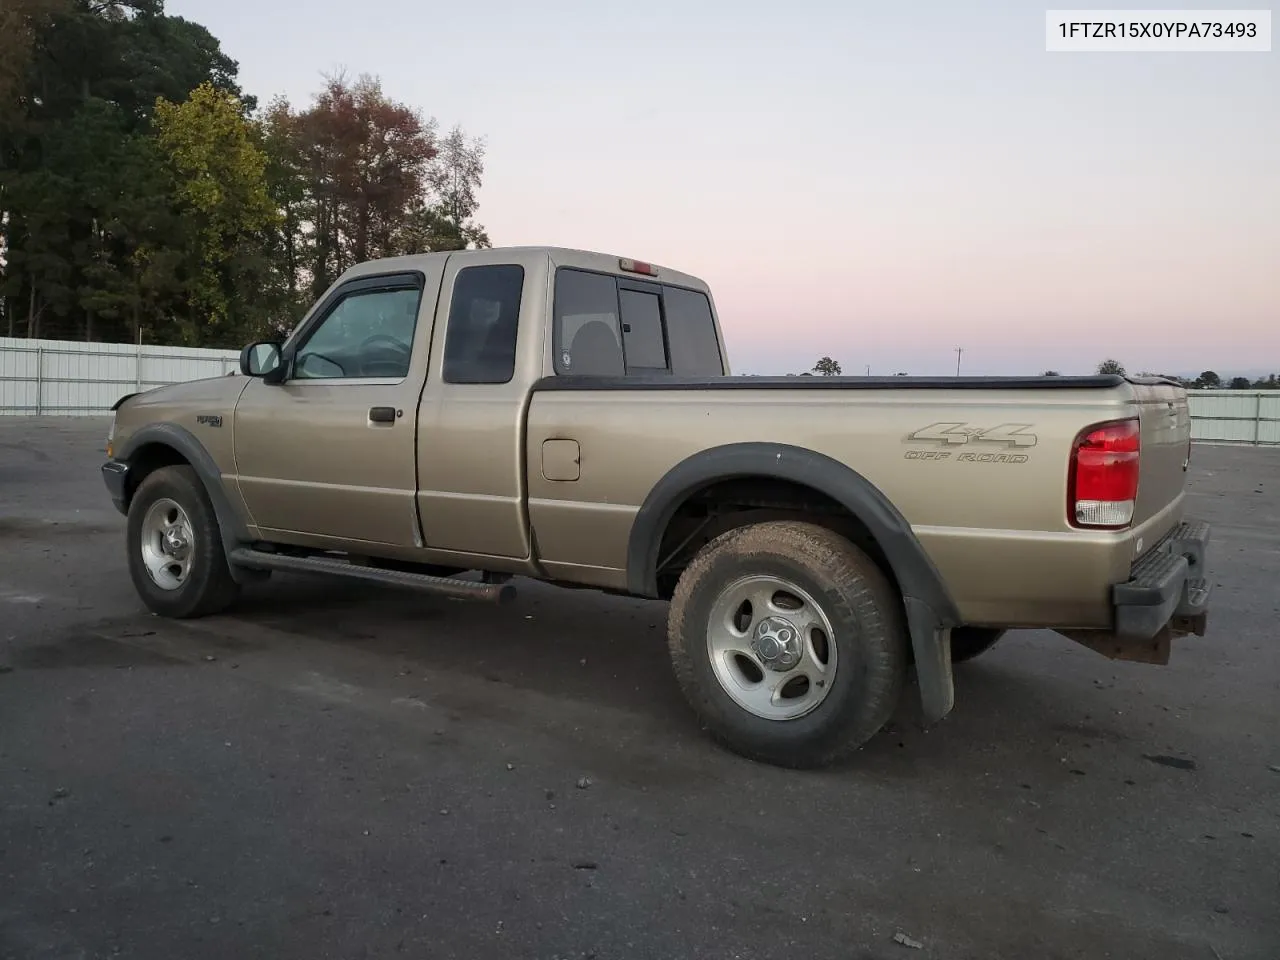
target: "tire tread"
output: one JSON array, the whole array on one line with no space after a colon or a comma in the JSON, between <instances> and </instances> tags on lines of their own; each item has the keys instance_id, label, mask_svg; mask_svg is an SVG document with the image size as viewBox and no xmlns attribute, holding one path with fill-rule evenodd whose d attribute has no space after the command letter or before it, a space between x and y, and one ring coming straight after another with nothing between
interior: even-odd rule
<instances>
[{"instance_id":1,"label":"tire tread","mask_svg":"<svg viewBox=\"0 0 1280 960\"><path fill-rule=\"evenodd\" d=\"M876 563L856 546L833 531L808 522L787 520L759 523L729 530L702 549L681 575L672 598L668 625L668 647L677 683L713 738L736 752L756 760L796 769L830 765L854 753L890 720L900 698L906 670L905 620L896 590ZM841 599L832 619L856 620L864 642L853 648L840 647L841 659L861 652L866 679L856 698L819 734L799 742L782 737L771 743L744 730L717 701L717 692L707 690L696 657L705 657L704 627L689 621L697 594L727 555L745 563L762 554L788 557L830 585Z\"/></svg>"}]
</instances>

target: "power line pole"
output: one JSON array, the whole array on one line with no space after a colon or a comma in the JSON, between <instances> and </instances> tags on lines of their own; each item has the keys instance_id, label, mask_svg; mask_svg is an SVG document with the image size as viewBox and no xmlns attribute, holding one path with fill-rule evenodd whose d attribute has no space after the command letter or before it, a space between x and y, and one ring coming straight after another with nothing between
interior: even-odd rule
<instances>
[{"instance_id":1,"label":"power line pole","mask_svg":"<svg viewBox=\"0 0 1280 960\"><path fill-rule=\"evenodd\" d=\"M959 347L955 349L957 354L956 375L957 377L960 376L961 363L961 359L963 351L963 348Z\"/></svg>"}]
</instances>

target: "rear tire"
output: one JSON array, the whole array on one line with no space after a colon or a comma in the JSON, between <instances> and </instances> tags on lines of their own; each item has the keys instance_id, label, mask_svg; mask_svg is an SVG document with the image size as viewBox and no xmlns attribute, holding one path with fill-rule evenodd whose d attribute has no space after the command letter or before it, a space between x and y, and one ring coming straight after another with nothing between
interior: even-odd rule
<instances>
[{"instance_id":1,"label":"rear tire","mask_svg":"<svg viewBox=\"0 0 1280 960\"><path fill-rule=\"evenodd\" d=\"M222 545L220 528L210 498L193 468L184 465L159 468L144 479L130 502L126 536L129 570L136 590L148 609L161 616L180 619L206 616L223 610L237 598L240 589L232 577Z\"/></svg>"},{"instance_id":2,"label":"rear tire","mask_svg":"<svg viewBox=\"0 0 1280 960\"><path fill-rule=\"evenodd\" d=\"M685 697L714 739L746 758L790 768L821 768L853 753L878 732L892 716L904 684L908 647L901 602L885 575L867 555L839 535L810 523L778 520L730 530L704 547L681 575L671 603L668 630L669 651L676 679Z\"/></svg>"},{"instance_id":3,"label":"rear tire","mask_svg":"<svg viewBox=\"0 0 1280 960\"><path fill-rule=\"evenodd\" d=\"M954 664L974 659L994 646L1004 635L1007 631L996 628L966 626L952 629L951 634L951 659Z\"/></svg>"}]
</instances>

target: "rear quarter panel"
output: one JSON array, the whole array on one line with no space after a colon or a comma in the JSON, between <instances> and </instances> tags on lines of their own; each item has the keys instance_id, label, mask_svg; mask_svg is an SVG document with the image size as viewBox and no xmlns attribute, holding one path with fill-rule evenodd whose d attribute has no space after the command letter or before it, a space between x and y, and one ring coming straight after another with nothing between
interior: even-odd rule
<instances>
[{"instance_id":1,"label":"rear quarter panel","mask_svg":"<svg viewBox=\"0 0 1280 960\"><path fill-rule=\"evenodd\" d=\"M607 586L624 586L627 542L636 513L655 483L681 460L708 448L739 441L770 441L808 448L848 464L886 494L904 516L939 569L966 622L1018 626L1106 626L1110 583L1127 578L1136 533L1097 533L1071 529L1066 516L1067 478L1071 443L1084 425L1130 415L1136 410L1129 385L1112 389L996 390L621 390L536 392L528 417L529 514L539 554L549 574ZM580 449L580 477L574 482L547 480L541 468L545 440L576 439ZM970 432L999 427L1003 441L978 440Z\"/></svg>"}]
</instances>

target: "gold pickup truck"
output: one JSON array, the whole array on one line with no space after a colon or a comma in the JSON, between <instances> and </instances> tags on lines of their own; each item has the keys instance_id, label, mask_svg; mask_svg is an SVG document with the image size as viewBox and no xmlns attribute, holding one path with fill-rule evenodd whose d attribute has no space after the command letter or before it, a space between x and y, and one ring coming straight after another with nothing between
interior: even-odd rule
<instances>
[{"instance_id":1,"label":"gold pickup truck","mask_svg":"<svg viewBox=\"0 0 1280 960\"><path fill-rule=\"evenodd\" d=\"M1030 378L877 378L732 376L712 296L703 281L674 269L598 253L533 247L428 254L360 263L341 276L283 342L255 342L241 353L242 374L153 389L118 400L103 473L111 498L127 518L127 557L135 588L151 611L169 617L196 617L225 609L243 585L279 570L358 578L455 597L501 602L514 594L513 576L669 601L669 651L679 686L711 735L742 755L792 768L824 765L858 748L888 722L913 663L927 722L939 720L953 708L953 662L977 656L1012 628L1050 628L1109 657L1167 664L1173 637L1204 633L1209 591L1204 568L1209 526L1182 516L1191 427L1185 391L1171 382L1118 376Z\"/></svg>"}]
</instances>

